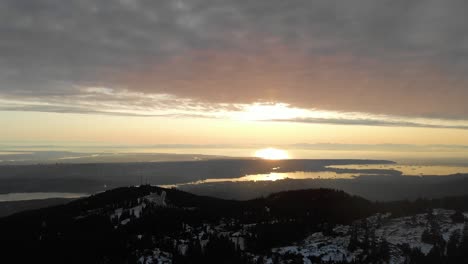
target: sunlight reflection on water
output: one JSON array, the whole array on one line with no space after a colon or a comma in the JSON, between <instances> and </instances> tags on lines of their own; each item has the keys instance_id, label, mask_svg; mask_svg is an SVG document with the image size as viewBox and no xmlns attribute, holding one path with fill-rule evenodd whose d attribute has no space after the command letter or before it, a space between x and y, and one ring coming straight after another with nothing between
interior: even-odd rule
<instances>
[{"instance_id":1,"label":"sunlight reflection on water","mask_svg":"<svg viewBox=\"0 0 468 264\"><path fill-rule=\"evenodd\" d=\"M283 173L277 172L273 172L265 174L257 174L247 175L242 177L236 178L217 178L202 180L194 182L171 185L158 185L161 187L171 188L179 185L194 184L212 183L227 182L246 182L251 181L255 182L260 181L274 181L288 179L352 179L358 176L365 175L361 173L338 173L330 171L308 172L300 171L295 172L289 172Z\"/></svg>"}]
</instances>

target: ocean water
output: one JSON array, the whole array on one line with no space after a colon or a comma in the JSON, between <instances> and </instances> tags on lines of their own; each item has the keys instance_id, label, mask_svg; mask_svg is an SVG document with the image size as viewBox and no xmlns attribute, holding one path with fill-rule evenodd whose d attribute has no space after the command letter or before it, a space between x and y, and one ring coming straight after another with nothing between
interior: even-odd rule
<instances>
[{"instance_id":1,"label":"ocean water","mask_svg":"<svg viewBox=\"0 0 468 264\"><path fill-rule=\"evenodd\" d=\"M58 198L77 198L84 197L88 196L88 194L80 193L72 193L50 192L32 192L30 193L14 193L0 194L0 202L16 201L31 200L39 199Z\"/></svg>"}]
</instances>

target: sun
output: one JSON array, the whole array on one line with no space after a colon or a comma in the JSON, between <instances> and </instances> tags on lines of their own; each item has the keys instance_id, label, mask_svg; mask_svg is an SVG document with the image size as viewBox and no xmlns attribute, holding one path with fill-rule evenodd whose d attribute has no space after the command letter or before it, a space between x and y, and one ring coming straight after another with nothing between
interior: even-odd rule
<instances>
[{"instance_id":1,"label":"sun","mask_svg":"<svg viewBox=\"0 0 468 264\"><path fill-rule=\"evenodd\" d=\"M255 153L255 157L262 158L262 159L275 160L288 159L289 157L287 151L279 149L273 148L264 148L266 149L261 149L256 151Z\"/></svg>"}]
</instances>

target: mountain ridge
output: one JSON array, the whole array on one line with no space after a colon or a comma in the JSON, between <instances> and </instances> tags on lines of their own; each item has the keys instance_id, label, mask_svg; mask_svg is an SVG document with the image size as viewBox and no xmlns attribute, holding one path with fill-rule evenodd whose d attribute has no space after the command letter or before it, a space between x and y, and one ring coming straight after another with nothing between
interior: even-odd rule
<instances>
[{"instance_id":1,"label":"mountain ridge","mask_svg":"<svg viewBox=\"0 0 468 264\"><path fill-rule=\"evenodd\" d=\"M450 209L467 210L468 196L433 200L402 201L389 203L375 202L337 190L325 189L310 189L280 192L246 201L227 200L205 196L199 196L175 189L169 189L146 185L130 187L122 187L75 200L67 204L19 213L0 219L0 245L6 251L2 258L20 263L41 260L51 263L153 263L144 261L148 258L152 261L165 259L169 262L158 263L268 263L269 255L283 253L276 258L285 259L291 251L271 251L275 249L294 244L320 231L324 234L333 233L336 228L342 225L350 226L356 221L388 212L397 217L426 212L435 207L449 205ZM254 262L261 259L268 262ZM21 255L21 260L14 259ZM26 256L23 251L29 252Z\"/></svg>"}]
</instances>

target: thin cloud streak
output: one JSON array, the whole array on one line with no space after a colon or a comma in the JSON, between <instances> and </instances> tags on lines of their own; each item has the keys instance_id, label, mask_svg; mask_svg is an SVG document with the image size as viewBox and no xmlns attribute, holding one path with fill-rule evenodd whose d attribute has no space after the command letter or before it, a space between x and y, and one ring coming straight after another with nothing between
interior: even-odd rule
<instances>
[{"instance_id":1,"label":"thin cloud streak","mask_svg":"<svg viewBox=\"0 0 468 264\"><path fill-rule=\"evenodd\" d=\"M277 119L265 120L263 121L282 122L302 123L311 124L321 124L344 125L353 125L372 126L395 127L405 127L428 128L456 129L468 130L468 125L453 125L439 124L419 123L408 121L396 121L386 120L364 119L355 119L317 118L297 118L293 119Z\"/></svg>"},{"instance_id":2,"label":"thin cloud streak","mask_svg":"<svg viewBox=\"0 0 468 264\"><path fill-rule=\"evenodd\" d=\"M0 101L0 111L19 111L34 112L80 114L105 115L111 116L177 118L196 118L241 121L291 123L363 126L402 127L453 129L468 130L468 120L421 119L414 119L396 116L374 115L367 113L323 111L312 109L312 110L296 108L286 104L259 103L253 104L237 104L233 105L225 104L212 104L186 103L182 100L172 98L168 100L159 98L148 99L142 94L142 98L149 100L138 107L130 105L116 105L114 101L107 102L103 101L99 104L93 105L88 102L77 101L71 104L59 103L57 99L39 103L32 101L8 103L8 101Z\"/></svg>"}]
</instances>

